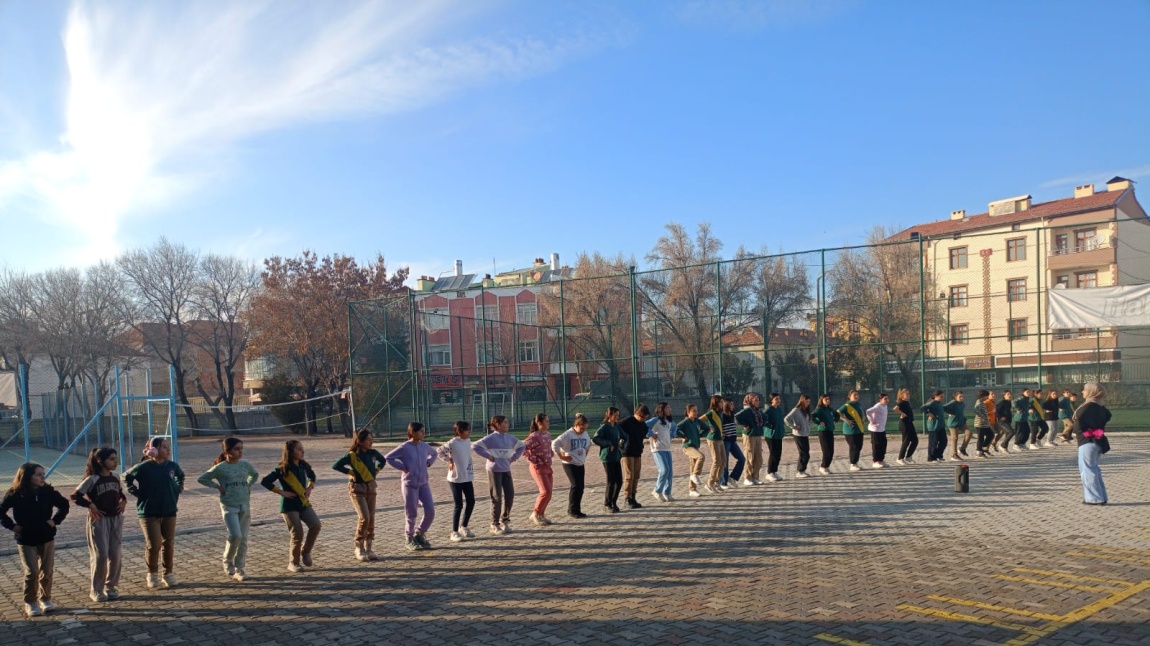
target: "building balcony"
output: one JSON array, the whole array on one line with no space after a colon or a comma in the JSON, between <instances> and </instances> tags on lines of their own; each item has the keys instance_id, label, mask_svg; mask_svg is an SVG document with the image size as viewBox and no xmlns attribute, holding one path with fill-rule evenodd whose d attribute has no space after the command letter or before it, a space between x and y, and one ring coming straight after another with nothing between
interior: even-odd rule
<instances>
[{"instance_id":1,"label":"building balcony","mask_svg":"<svg viewBox=\"0 0 1150 646\"><path fill-rule=\"evenodd\" d=\"M1117 348L1117 337L1112 331L1104 330L1097 333L1093 330L1055 332L1051 339L1050 351L1092 351L1098 349L1108 350Z\"/></svg>"},{"instance_id":2,"label":"building balcony","mask_svg":"<svg viewBox=\"0 0 1150 646\"><path fill-rule=\"evenodd\" d=\"M1088 242L1078 245L1071 245L1063 247L1055 246L1051 248L1051 252L1048 258L1048 268L1053 271L1108 265L1116 262L1116 240L1110 236L1100 236Z\"/></svg>"}]
</instances>

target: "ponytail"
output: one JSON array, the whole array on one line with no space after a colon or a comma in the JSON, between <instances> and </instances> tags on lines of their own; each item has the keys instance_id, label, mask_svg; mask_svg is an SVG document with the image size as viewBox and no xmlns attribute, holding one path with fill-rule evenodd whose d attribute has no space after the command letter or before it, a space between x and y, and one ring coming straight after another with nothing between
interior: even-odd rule
<instances>
[{"instance_id":1,"label":"ponytail","mask_svg":"<svg viewBox=\"0 0 1150 646\"><path fill-rule=\"evenodd\" d=\"M222 462L227 462L227 454L238 445L242 445L243 441L239 437L230 436L223 439L221 443L221 453L218 455L213 463L213 466Z\"/></svg>"},{"instance_id":2,"label":"ponytail","mask_svg":"<svg viewBox=\"0 0 1150 646\"><path fill-rule=\"evenodd\" d=\"M530 433L534 433L542 429L544 422L548 421L548 417L546 413L541 412L536 415L533 419L530 426Z\"/></svg>"}]
</instances>

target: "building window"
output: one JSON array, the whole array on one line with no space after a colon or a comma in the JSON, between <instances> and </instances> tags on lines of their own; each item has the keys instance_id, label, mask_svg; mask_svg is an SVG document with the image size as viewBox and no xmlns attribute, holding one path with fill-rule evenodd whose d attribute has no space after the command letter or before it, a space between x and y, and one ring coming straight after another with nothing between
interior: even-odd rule
<instances>
[{"instance_id":1,"label":"building window","mask_svg":"<svg viewBox=\"0 0 1150 646\"><path fill-rule=\"evenodd\" d=\"M949 249L949 265L950 269L968 268L967 247L965 246L961 247L954 247Z\"/></svg>"},{"instance_id":2,"label":"building window","mask_svg":"<svg viewBox=\"0 0 1150 646\"><path fill-rule=\"evenodd\" d=\"M1018 223L1012 224L1011 231L1020 231L1022 226Z\"/></svg>"},{"instance_id":3,"label":"building window","mask_svg":"<svg viewBox=\"0 0 1150 646\"><path fill-rule=\"evenodd\" d=\"M426 330L444 330L450 328L450 319L447 308L430 308L425 311Z\"/></svg>"},{"instance_id":4,"label":"building window","mask_svg":"<svg viewBox=\"0 0 1150 646\"><path fill-rule=\"evenodd\" d=\"M950 307L965 307L968 303L968 285L962 285L960 286L954 286L950 287L950 294L949 303Z\"/></svg>"},{"instance_id":5,"label":"building window","mask_svg":"<svg viewBox=\"0 0 1150 646\"><path fill-rule=\"evenodd\" d=\"M1026 259L1026 238L1016 238L1014 239L1007 240L1007 261L1021 261Z\"/></svg>"},{"instance_id":6,"label":"building window","mask_svg":"<svg viewBox=\"0 0 1150 646\"><path fill-rule=\"evenodd\" d=\"M951 345L966 345L969 341L969 328L968 324L960 324L958 325L952 325L951 328L950 341Z\"/></svg>"},{"instance_id":7,"label":"building window","mask_svg":"<svg viewBox=\"0 0 1150 646\"><path fill-rule=\"evenodd\" d=\"M531 362L539 362L539 342L536 340L521 340L519 343L519 361L524 363Z\"/></svg>"},{"instance_id":8,"label":"building window","mask_svg":"<svg viewBox=\"0 0 1150 646\"><path fill-rule=\"evenodd\" d=\"M517 304L517 322L520 324L533 326L537 324L537 305L534 303L529 303L525 304Z\"/></svg>"},{"instance_id":9,"label":"building window","mask_svg":"<svg viewBox=\"0 0 1150 646\"><path fill-rule=\"evenodd\" d=\"M1074 230L1075 242L1075 251L1078 252L1088 251L1096 248L1096 228Z\"/></svg>"},{"instance_id":10,"label":"building window","mask_svg":"<svg viewBox=\"0 0 1150 646\"><path fill-rule=\"evenodd\" d=\"M1010 319L1008 322L1008 332L1010 340L1019 340L1027 338L1027 319Z\"/></svg>"},{"instance_id":11,"label":"building window","mask_svg":"<svg viewBox=\"0 0 1150 646\"><path fill-rule=\"evenodd\" d=\"M1069 275L1059 275L1056 280L1056 284L1060 284L1065 287L1069 287Z\"/></svg>"},{"instance_id":12,"label":"building window","mask_svg":"<svg viewBox=\"0 0 1150 646\"><path fill-rule=\"evenodd\" d=\"M1054 255L1062 255L1069 252L1068 234L1057 234L1054 239Z\"/></svg>"},{"instance_id":13,"label":"building window","mask_svg":"<svg viewBox=\"0 0 1150 646\"><path fill-rule=\"evenodd\" d=\"M1008 301L1012 302L1025 301L1026 299L1026 280L1024 277L1019 279L1009 279L1007 285L1008 295Z\"/></svg>"},{"instance_id":14,"label":"building window","mask_svg":"<svg viewBox=\"0 0 1150 646\"><path fill-rule=\"evenodd\" d=\"M1090 288L1097 287L1097 271L1086 271L1084 272L1078 272L1075 274L1076 282L1076 287L1081 288Z\"/></svg>"},{"instance_id":15,"label":"building window","mask_svg":"<svg viewBox=\"0 0 1150 646\"><path fill-rule=\"evenodd\" d=\"M447 344L442 345L429 345L427 350L428 366L451 366L451 347Z\"/></svg>"},{"instance_id":16,"label":"building window","mask_svg":"<svg viewBox=\"0 0 1150 646\"><path fill-rule=\"evenodd\" d=\"M491 323L498 322L499 316L498 306L494 305L490 305L486 306L475 306L475 316L476 326L482 326L485 322L489 324Z\"/></svg>"}]
</instances>

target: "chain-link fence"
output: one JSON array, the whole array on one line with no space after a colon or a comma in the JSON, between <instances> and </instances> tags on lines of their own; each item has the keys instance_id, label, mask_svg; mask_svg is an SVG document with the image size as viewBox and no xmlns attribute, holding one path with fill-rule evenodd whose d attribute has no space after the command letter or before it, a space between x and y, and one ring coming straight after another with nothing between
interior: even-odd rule
<instances>
[{"instance_id":1,"label":"chain-link fence","mask_svg":"<svg viewBox=\"0 0 1150 646\"><path fill-rule=\"evenodd\" d=\"M677 416L688 402L704 406L711 393L778 392L790 406L800 393L830 392L838 401L851 389L861 390L865 402L903 387L920 403L933 389L968 391L1030 388L1079 391L1084 380L1106 383L1116 428L1135 428L1150 399L1150 328L1046 329L1046 290L1145 283L1150 249L1121 249L1114 220L1046 228L1024 225L1009 231L925 238L913 235L879 244L725 260L642 271L615 264L585 263L570 270L542 272L546 280L454 280L449 289L421 289L400 298L350 303L351 377L357 425L397 434L414 418L443 433L458 419L481 425L493 415L507 415L515 428L524 428L535 413L547 412L555 426L566 425L581 411L596 423L609 405L628 413L640 402L670 401Z\"/></svg>"}]
</instances>

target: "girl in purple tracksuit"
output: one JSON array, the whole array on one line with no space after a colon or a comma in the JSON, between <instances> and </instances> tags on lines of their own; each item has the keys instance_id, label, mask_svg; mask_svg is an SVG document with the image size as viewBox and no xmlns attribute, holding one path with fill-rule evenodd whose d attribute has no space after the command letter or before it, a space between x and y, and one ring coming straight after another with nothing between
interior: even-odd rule
<instances>
[{"instance_id":1,"label":"girl in purple tracksuit","mask_svg":"<svg viewBox=\"0 0 1150 646\"><path fill-rule=\"evenodd\" d=\"M492 522L490 530L492 534L500 535L510 533L510 514L514 498L514 488L511 472L511 463L523 456L525 448L524 442L509 433L509 422L505 416L497 415L490 420L488 427L492 432L472 445L474 452L487 461L486 468L488 472L492 505Z\"/></svg>"},{"instance_id":2,"label":"girl in purple tracksuit","mask_svg":"<svg viewBox=\"0 0 1150 646\"><path fill-rule=\"evenodd\" d=\"M434 520L435 510L427 469L436 461L436 451L422 441L425 433L423 424L411 421L407 430L408 441L388 453L385 459L390 466L402 472L401 489L405 503L405 524L406 548L410 551L424 550L432 547L426 536L426 532ZM419 506L423 507L423 518L416 529L416 520Z\"/></svg>"}]
</instances>

